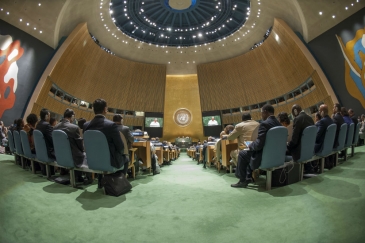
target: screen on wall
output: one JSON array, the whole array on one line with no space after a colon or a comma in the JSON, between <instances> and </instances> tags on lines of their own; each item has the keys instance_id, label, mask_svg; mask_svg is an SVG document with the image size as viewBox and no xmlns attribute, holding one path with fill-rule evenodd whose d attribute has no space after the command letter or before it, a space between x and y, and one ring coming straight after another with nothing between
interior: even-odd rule
<instances>
[{"instance_id":1,"label":"screen on wall","mask_svg":"<svg viewBox=\"0 0 365 243\"><path fill-rule=\"evenodd\" d=\"M155 117L145 117L145 127L155 128L156 127L163 127L163 118Z\"/></svg>"},{"instance_id":2,"label":"screen on wall","mask_svg":"<svg viewBox=\"0 0 365 243\"><path fill-rule=\"evenodd\" d=\"M162 137L163 135L163 124L164 126L163 119L163 113L153 112L145 112L145 116L144 131L146 131L148 134L150 138L155 137Z\"/></svg>"},{"instance_id":3,"label":"screen on wall","mask_svg":"<svg viewBox=\"0 0 365 243\"><path fill-rule=\"evenodd\" d=\"M220 116L216 115L212 116L205 116L201 119L203 119L203 126L220 126L221 124L221 120Z\"/></svg>"},{"instance_id":4,"label":"screen on wall","mask_svg":"<svg viewBox=\"0 0 365 243\"><path fill-rule=\"evenodd\" d=\"M221 113L220 111L208 111L206 112L202 112L203 128L204 132L204 136L208 136L219 137L220 134L222 130Z\"/></svg>"}]
</instances>

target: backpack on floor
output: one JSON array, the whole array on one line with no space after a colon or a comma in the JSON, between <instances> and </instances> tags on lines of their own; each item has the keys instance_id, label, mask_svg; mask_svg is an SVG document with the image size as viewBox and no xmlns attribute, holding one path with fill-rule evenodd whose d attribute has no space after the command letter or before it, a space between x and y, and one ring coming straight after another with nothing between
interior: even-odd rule
<instances>
[{"instance_id":1,"label":"backpack on floor","mask_svg":"<svg viewBox=\"0 0 365 243\"><path fill-rule=\"evenodd\" d=\"M102 179L102 185L105 189L106 194L109 195L117 197L126 193L130 191L132 187L132 186L126 178L124 174L120 172L116 172L116 173L105 175Z\"/></svg>"}]
</instances>

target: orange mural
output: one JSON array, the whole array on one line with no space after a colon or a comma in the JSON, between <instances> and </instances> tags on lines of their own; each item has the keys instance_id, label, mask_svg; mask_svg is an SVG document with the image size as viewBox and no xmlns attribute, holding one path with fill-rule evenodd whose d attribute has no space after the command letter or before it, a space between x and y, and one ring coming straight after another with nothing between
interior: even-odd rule
<instances>
[{"instance_id":1,"label":"orange mural","mask_svg":"<svg viewBox=\"0 0 365 243\"><path fill-rule=\"evenodd\" d=\"M365 108L365 67L364 69L365 61L365 29L361 29L356 32L356 36L352 41L348 41L345 46L340 36L336 36L338 40L343 54L345 59L345 81L346 87L350 95L359 100L363 107Z\"/></svg>"},{"instance_id":2,"label":"orange mural","mask_svg":"<svg viewBox=\"0 0 365 243\"><path fill-rule=\"evenodd\" d=\"M11 109L14 105L16 97L15 93L18 85L18 77L17 79L18 71L18 67L16 61L20 59L23 54L24 50L20 45L20 40L13 41L10 36L0 36L0 57L4 58L3 62L0 65L0 116L1 118L5 110Z\"/></svg>"}]
</instances>

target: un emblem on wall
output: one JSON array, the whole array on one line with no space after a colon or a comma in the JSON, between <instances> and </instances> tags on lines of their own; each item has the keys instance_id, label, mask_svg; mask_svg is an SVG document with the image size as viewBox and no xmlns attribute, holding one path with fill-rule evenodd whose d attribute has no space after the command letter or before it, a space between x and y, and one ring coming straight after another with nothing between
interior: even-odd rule
<instances>
[{"instance_id":1,"label":"un emblem on wall","mask_svg":"<svg viewBox=\"0 0 365 243\"><path fill-rule=\"evenodd\" d=\"M175 111L173 118L176 124L183 127L188 125L190 124L192 120L192 116L190 111L188 109L182 108Z\"/></svg>"}]
</instances>

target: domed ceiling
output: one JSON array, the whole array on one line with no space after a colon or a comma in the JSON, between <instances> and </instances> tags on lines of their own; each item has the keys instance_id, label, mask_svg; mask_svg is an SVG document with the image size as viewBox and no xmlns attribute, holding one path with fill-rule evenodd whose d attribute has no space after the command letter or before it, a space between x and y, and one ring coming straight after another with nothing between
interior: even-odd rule
<instances>
[{"instance_id":1,"label":"domed ceiling","mask_svg":"<svg viewBox=\"0 0 365 243\"><path fill-rule=\"evenodd\" d=\"M248 18L250 13L250 0L112 0L110 3L110 12L112 19L117 27L127 35L137 40L161 46L190 46L203 44L216 41L230 35L242 27Z\"/></svg>"}]
</instances>

